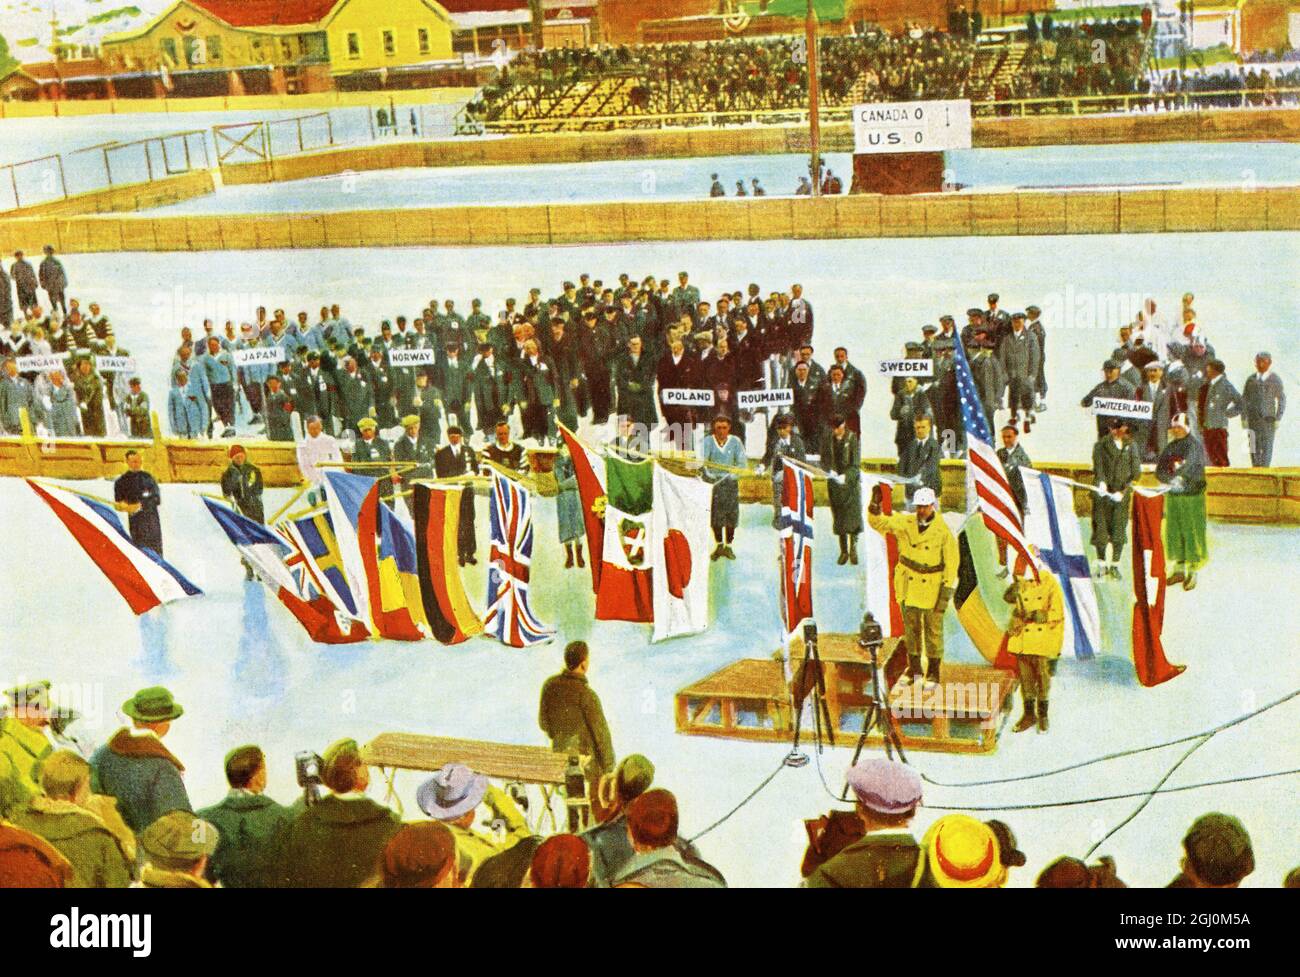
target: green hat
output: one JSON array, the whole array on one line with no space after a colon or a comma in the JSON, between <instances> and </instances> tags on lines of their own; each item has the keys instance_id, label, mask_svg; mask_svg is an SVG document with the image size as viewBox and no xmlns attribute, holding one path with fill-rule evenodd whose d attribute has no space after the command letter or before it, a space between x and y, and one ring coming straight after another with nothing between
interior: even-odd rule
<instances>
[{"instance_id":1,"label":"green hat","mask_svg":"<svg viewBox=\"0 0 1300 977\"><path fill-rule=\"evenodd\" d=\"M42 680L4 690L3 697L15 707L22 707L44 709L49 709L49 692L51 684L48 680Z\"/></svg>"},{"instance_id":2,"label":"green hat","mask_svg":"<svg viewBox=\"0 0 1300 977\"><path fill-rule=\"evenodd\" d=\"M156 686L140 690L130 699L123 703L122 710L131 719L146 723L167 722L174 720L183 715L183 708L174 701L172 693L164 687Z\"/></svg>"},{"instance_id":3,"label":"green hat","mask_svg":"<svg viewBox=\"0 0 1300 977\"><path fill-rule=\"evenodd\" d=\"M619 764L616 771L617 792L622 799L629 800L641 795L653 785L655 768L652 762L641 754L632 754L624 758Z\"/></svg>"},{"instance_id":4,"label":"green hat","mask_svg":"<svg viewBox=\"0 0 1300 977\"><path fill-rule=\"evenodd\" d=\"M1183 841L1184 849L1197 876L1209 885L1221 886L1235 884L1255 870L1255 864L1251 840L1244 826L1236 817L1214 812L1203 815L1194 822Z\"/></svg>"},{"instance_id":5,"label":"green hat","mask_svg":"<svg viewBox=\"0 0 1300 977\"><path fill-rule=\"evenodd\" d=\"M219 832L215 826L187 811L176 810L163 815L146 828L139 836L140 847L161 868L180 867L212 854L216 850L219 840Z\"/></svg>"}]
</instances>

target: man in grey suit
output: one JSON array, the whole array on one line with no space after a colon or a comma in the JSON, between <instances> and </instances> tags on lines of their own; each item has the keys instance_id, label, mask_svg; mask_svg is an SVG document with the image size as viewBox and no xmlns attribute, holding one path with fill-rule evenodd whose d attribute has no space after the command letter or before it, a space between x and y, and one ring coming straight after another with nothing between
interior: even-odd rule
<instances>
[{"instance_id":1,"label":"man in grey suit","mask_svg":"<svg viewBox=\"0 0 1300 977\"><path fill-rule=\"evenodd\" d=\"M1228 452L1228 420L1239 415L1243 409L1242 396L1224 375L1226 367L1222 360L1214 359L1208 362L1205 369L1206 383L1199 389L1197 416L1208 465L1222 467L1230 466Z\"/></svg>"},{"instance_id":2,"label":"man in grey suit","mask_svg":"<svg viewBox=\"0 0 1300 977\"><path fill-rule=\"evenodd\" d=\"M1024 432L1029 433L1034 420L1035 392L1041 354L1036 337L1025 327L1025 314L1017 312L1011 318L1011 329L1000 338L997 354L1004 372L1009 393L1010 423L1017 423L1020 418L1020 411L1024 411Z\"/></svg>"},{"instance_id":3,"label":"man in grey suit","mask_svg":"<svg viewBox=\"0 0 1300 977\"><path fill-rule=\"evenodd\" d=\"M1286 404L1283 381L1271 370L1272 358L1269 352L1259 352L1255 358L1256 372L1247 379L1242 392L1243 420L1251 440L1251 463L1253 467L1270 467L1276 428L1283 416Z\"/></svg>"}]
</instances>

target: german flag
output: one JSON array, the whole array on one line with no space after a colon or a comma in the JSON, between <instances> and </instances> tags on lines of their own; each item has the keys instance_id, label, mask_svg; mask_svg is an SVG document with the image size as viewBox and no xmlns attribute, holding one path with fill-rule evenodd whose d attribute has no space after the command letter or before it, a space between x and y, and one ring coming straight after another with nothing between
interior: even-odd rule
<instances>
[{"instance_id":1,"label":"german flag","mask_svg":"<svg viewBox=\"0 0 1300 977\"><path fill-rule=\"evenodd\" d=\"M465 488L458 486L430 486L417 483L414 489L414 509L418 573L422 605L433 637L443 644L457 644L483 632L483 623L470 605L459 573L457 550L461 495Z\"/></svg>"}]
</instances>

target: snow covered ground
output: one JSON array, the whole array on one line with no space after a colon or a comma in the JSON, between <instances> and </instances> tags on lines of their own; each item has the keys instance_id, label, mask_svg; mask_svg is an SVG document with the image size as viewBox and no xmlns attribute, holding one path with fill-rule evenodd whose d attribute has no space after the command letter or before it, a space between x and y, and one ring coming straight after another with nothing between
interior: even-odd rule
<instances>
[{"instance_id":1,"label":"snow covered ground","mask_svg":"<svg viewBox=\"0 0 1300 977\"><path fill-rule=\"evenodd\" d=\"M779 765L786 747L678 735L673 728L673 693L736 658L768 656L777 646L776 543L766 506L746 506L737 540L738 560L710 566L714 627L702 635L650 646L648 626L594 621L588 571L563 570L552 501L538 503L532 591L538 616L560 629L555 644L520 651L481 638L456 647L388 642L341 648L314 646L262 585L245 582L238 560L190 487L164 486L163 522L168 557L206 592L136 619L36 496L17 478L0 481L7 567L13 580L0 628L4 685L46 676L80 696L86 717L73 729L91 746L116 729L119 705L140 686L165 683L187 710L167 739L186 766L186 784L195 803L211 803L223 794L222 757L234 745L256 741L270 757L270 793L286 802L295 795L292 754L349 735L363 741L388 730L543 744L535 719L539 685L559 668L562 643L581 637L593 647L591 681L602 697L618 753L643 752L656 763L658 783L678 793L688 836L720 818ZM1054 682L1050 733L1005 731L996 754L984 757L913 753L910 761L935 780L963 781L1020 775L1203 730L1263 705L1300 686L1293 636L1300 630L1300 602L1291 579L1296 530L1211 526L1212 562L1193 594L1171 589L1164 636L1170 659L1188 665L1185 674L1153 690L1138 687L1126 652L1130 580L1099 584L1107 649L1092 662L1063 661ZM1258 868L1247 885L1274 886L1299 862L1296 779L1290 777L1162 795L1101 850L1116 857L1121 876L1133 885L1162 886L1177 872L1182 834L1197 815L1215 809L1240 816L1254 838ZM750 803L699 843L734 885L794 885L805 841L801 821L833 806L814 765L784 771ZM1041 780L981 789L927 788L928 804L970 806L1052 802L1148 789L1187 747L1182 745ZM1300 701L1294 700L1211 739L1170 779L1168 787L1296 767ZM1009 821L1029 859L1011 883L1029 886L1039 870L1059 854L1081 855L1139 802L1120 800L1085 806L989 814ZM852 630L860 617L861 570L834 565L828 514L818 510L815 568L817 620L823 631ZM852 750L838 747L820 758L825 782L837 793ZM951 613L947 622L948 660L979 661ZM397 781L407 817L420 817L413 798L420 775L405 773ZM471 601L483 607L482 564L465 572ZM915 823L919 832L943 812L926 809ZM478 526L484 532L487 506L480 498ZM92 483L84 490L108 494L108 483ZM272 491L267 504L275 508L286 495Z\"/></svg>"},{"instance_id":2,"label":"snow covered ground","mask_svg":"<svg viewBox=\"0 0 1300 977\"><path fill-rule=\"evenodd\" d=\"M1183 292L1194 291L1200 323L1240 389L1259 349L1272 351L1276 369L1292 390L1297 390L1295 325L1300 319L1300 295L1291 283L1300 267L1300 235L1277 233L922 239L729 243L657 243L575 247L354 249L209 253L72 255L65 258L74 297L99 301L114 323L120 343L138 358L145 385L163 414L167 377L181 326L251 320L256 306L306 311L313 323L322 304L339 303L348 319L376 334L381 319L416 315L432 299L453 298L464 315L476 296L493 316L509 295L525 302L531 285L557 295L562 280L586 271L611 283L624 270L638 280L648 274L674 279L684 268L707 299L756 281L766 291L800 282L814 307L816 358L825 366L836 344L848 346L852 360L869 375L863 442L865 456L894 455L889 385L872 374L881 359L900 355L904 341L920 338L920 326L950 312L963 324L965 311L996 290L1006 310L1039 304L1048 327L1048 410L1024 443L1031 458L1041 461L1087 460L1095 437L1094 421L1078 401L1101 377L1101 364L1115 346L1118 325L1130 322L1147 296L1156 298L1160 314L1176 314ZM1274 464L1300 464L1300 429L1287 418L1278 430ZM1230 455L1238 465L1248 458L1244 430L1234 422Z\"/></svg>"}]
</instances>

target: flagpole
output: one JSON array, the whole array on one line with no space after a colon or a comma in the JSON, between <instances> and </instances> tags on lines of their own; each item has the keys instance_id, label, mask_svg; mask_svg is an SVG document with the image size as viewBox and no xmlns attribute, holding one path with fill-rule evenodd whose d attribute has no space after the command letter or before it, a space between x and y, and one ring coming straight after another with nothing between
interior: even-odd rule
<instances>
[{"instance_id":1,"label":"flagpole","mask_svg":"<svg viewBox=\"0 0 1300 977\"><path fill-rule=\"evenodd\" d=\"M68 488L60 485L35 478L28 478L31 481L49 488L60 489L85 498L108 505L116 509L120 503L110 499L77 489Z\"/></svg>"},{"instance_id":2,"label":"flagpole","mask_svg":"<svg viewBox=\"0 0 1300 977\"><path fill-rule=\"evenodd\" d=\"M274 525L291 507L304 494L310 489L311 483L304 481L298 488L291 497L267 522Z\"/></svg>"}]
</instances>

